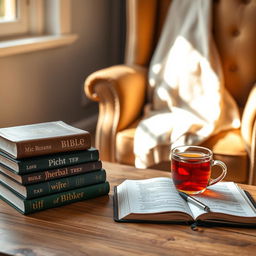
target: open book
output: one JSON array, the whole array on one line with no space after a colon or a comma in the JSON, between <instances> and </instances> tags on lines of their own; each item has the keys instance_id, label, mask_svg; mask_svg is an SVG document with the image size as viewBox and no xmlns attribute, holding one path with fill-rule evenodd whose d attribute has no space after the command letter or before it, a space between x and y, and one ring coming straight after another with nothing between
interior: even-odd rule
<instances>
[{"instance_id":1,"label":"open book","mask_svg":"<svg viewBox=\"0 0 256 256\"><path fill-rule=\"evenodd\" d=\"M114 218L116 221L137 222L170 222L191 223L195 222L203 224L222 224L241 225L256 226L256 210L253 199L248 197L247 193L241 189L233 182L220 182L209 187L203 194L192 196L210 208L210 212L205 211L194 204L186 201L181 197L175 187L171 178L167 178L161 177L142 180L126 180L114 189Z\"/></svg>"}]
</instances>

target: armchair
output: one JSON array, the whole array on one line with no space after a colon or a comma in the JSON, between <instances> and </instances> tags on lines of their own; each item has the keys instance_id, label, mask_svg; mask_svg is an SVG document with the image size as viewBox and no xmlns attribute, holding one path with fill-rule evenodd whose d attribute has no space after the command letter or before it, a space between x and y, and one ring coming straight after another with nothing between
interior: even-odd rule
<instances>
[{"instance_id":1,"label":"armchair","mask_svg":"<svg viewBox=\"0 0 256 256\"><path fill-rule=\"evenodd\" d=\"M161 30L165 15L171 0L127 0L126 10L127 14L127 27L125 64L110 67L93 73L85 80L85 94L91 99L99 102L99 115L96 133L96 147L100 149L101 160L121 163L130 165L134 165L133 140L136 127L142 116L144 106L147 101L146 93L148 65ZM256 52L255 48L256 42L256 0L242 0L238 1L228 0L214 0L213 5L213 34L221 59L226 87L237 103L240 110L242 123L241 128L224 131L210 138L201 145L212 149L215 158L224 161L227 165L229 170L226 179L241 183L256 184ZM161 163L153 168L169 170L169 163ZM163 154L169 154L169 148L163 147Z\"/></svg>"}]
</instances>

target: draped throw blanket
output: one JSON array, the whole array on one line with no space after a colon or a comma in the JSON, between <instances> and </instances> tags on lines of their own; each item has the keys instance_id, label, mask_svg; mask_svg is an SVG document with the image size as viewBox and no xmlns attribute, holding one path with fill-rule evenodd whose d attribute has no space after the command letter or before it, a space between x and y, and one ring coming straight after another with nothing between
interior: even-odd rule
<instances>
[{"instance_id":1,"label":"draped throw blanket","mask_svg":"<svg viewBox=\"0 0 256 256\"><path fill-rule=\"evenodd\" d=\"M211 1L201 0L174 0L171 4L159 42L149 67L149 88L148 95L149 103L146 109L144 118L139 124L135 132L134 148L135 158L135 165L139 168L145 168L163 161L169 160L169 154L161 150L165 147L172 146L198 144L202 142L212 135L222 130L233 128L238 128L240 125L239 113L236 104L230 94L225 90L220 61L211 33Z\"/></svg>"}]
</instances>

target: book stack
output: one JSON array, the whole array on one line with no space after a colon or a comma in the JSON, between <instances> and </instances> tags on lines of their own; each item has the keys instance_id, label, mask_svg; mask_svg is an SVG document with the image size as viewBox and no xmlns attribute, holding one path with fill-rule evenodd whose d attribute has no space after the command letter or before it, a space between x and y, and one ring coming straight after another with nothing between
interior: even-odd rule
<instances>
[{"instance_id":1,"label":"book stack","mask_svg":"<svg viewBox=\"0 0 256 256\"><path fill-rule=\"evenodd\" d=\"M102 167L102 163L99 159L99 151L91 146L91 134L88 132L69 125L61 121L56 121L36 124L3 128L0 129L0 198L24 214L27 214L46 209L60 206L87 199L97 197L108 194L109 190L109 184L106 178L106 172Z\"/></svg>"}]
</instances>

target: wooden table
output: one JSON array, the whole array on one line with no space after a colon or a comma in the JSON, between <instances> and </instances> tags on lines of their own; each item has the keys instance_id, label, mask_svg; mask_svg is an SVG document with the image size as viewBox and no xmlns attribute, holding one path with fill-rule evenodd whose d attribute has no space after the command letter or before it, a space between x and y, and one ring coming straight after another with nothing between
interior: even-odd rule
<instances>
[{"instance_id":1,"label":"wooden table","mask_svg":"<svg viewBox=\"0 0 256 256\"><path fill-rule=\"evenodd\" d=\"M0 252L12 255L26 255L30 256L47 255L66 255L70 256L79 255L189 255L255 255L256 247L256 229L218 227L204 228L200 228L199 231L193 231L188 225L177 225L123 223L117 223L113 221L112 197L113 193L113 186L117 185L127 178L132 179L140 179L161 176L169 176L169 173L155 170L138 170L132 167L108 163L104 163L104 167L107 171L107 178L110 182L111 186L111 190L110 195L36 213L28 216L23 216L4 202L0 201ZM256 186L250 186L242 185L256 198Z\"/></svg>"}]
</instances>

